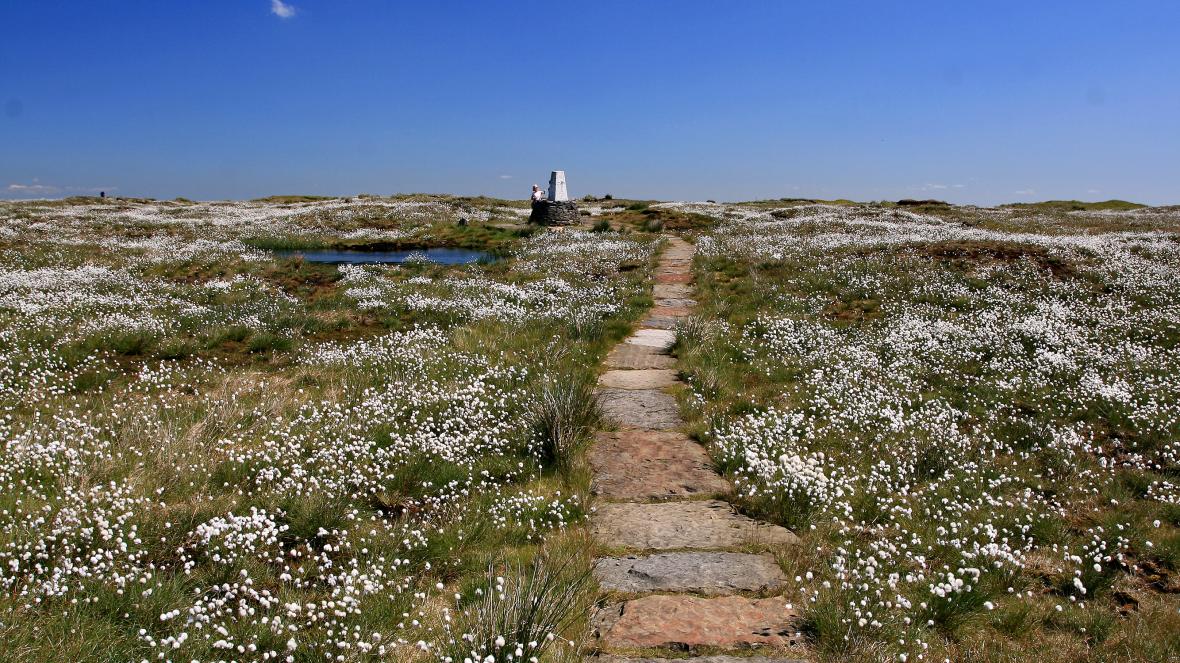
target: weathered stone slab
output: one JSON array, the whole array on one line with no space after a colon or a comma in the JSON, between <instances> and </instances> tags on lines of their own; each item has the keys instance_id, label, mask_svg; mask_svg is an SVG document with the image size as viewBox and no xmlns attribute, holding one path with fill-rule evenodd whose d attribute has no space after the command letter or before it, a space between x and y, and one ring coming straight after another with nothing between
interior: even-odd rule
<instances>
[{"instance_id":1,"label":"weathered stone slab","mask_svg":"<svg viewBox=\"0 0 1180 663\"><path fill-rule=\"evenodd\" d=\"M655 301L658 307L690 308L696 306L696 300L685 298L656 298Z\"/></svg>"},{"instance_id":2,"label":"weathered stone slab","mask_svg":"<svg viewBox=\"0 0 1180 663\"><path fill-rule=\"evenodd\" d=\"M611 350L604 363L608 368L621 369L662 369L674 367L677 361L657 348L625 343L620 343Z\"/></svg>"},{"instance_id":3,"label":"weathered stone slab","mask_svg":"<svg viewBox=\"0 0 1180 663\"><path fill-rule=\"evenodd\" d=\"M632 335L625 339L625 343L636 345L641 345L663 349L671 348L675 340L675 334L671 330L659 329L637 329Z\"/></svg>"},{"instance_id":4,"label":"weathered stone slab","mask_svg":"<svg viewBox=\"0 0 1180 663\"><path fill-rule=\"evenodd\" d=\"M661 389L677 382L677 371L670 369L642 369L638 370L610 370L601 375L598 382L605 387L623 389Z\"/></svg>"},{"instance_id":5,"label":"weathered stone slab","mask_svg":"<svg viewBox=\"0 0 1180 663\"><path fill-rule=\"evenodd\" d=\"M657 299L690 298L693 290L691 286L680 284L661 284L657 283L653 288L653 297Z\"/></svg>"},{"instance_id":6,"label":"weathered stone slab","mask_svg":"<svg viewBox=\"0 0 1180 663\"><path fill-rule=\"evenodd\" d=\"M666 658L636 658L619 656L605 655L587 659L588 663L808 663L803 659L758 656L748 657L730 656L722 655L693 657L672 659Z\"/></svg>"},{"instance_id":7,"label":"weathered stone slab","mask_svg":"<svg viewBox=\"0 0 1180 663\"><path fill-rule=\"evenodd\" d=\"M605 590L632 593L665 592L691 592L710 595L727 595L743 591L750 592L778 591L786 583L786 577L772 555L723 552L679 552L617 558L602 558L595 561L594 575Z\"/></svg>"},{"instance_id":8,"label":"weathered stone slab","mask_svg":"<svg viewBox=\"0 0 1180 663\"><path fill-rule=\"evenodd\" d=\"M591 523L593 535L602 546L646 550L696 549L722 549L739 547L747 544L760 545L793 544L798 542L797 536L784 528L756 521L736 513L727 503L716 500L702 501L651 503L605 503L598 506Z\"/></svg>"},{"instance_id":9,"label":"weathered stone slab","mask_svg":"<svg viewBox=\"0 0 1180 663\"><path fill-rule=\"evenodd\" d=\"M687 284L692 282L692 275L686 270L668 270L662 272L658 270L655 276L655 280L657 284Z\"/></svg>"},{"instance_id":10,"label":"weathered stone slab","mask_svg":"<svg viewBox=\"0 0 1180 663\"><path fill-rule=\"evenodd\" d=\"M807 663L804 658L783 658L768 656L693 656L686 658L632 658L625 656L598 656L593 658L586 658L587 663Z\"/></svg>"},{"instance_id":11,"label":"weathered stone slab","mask_svg":"<svg viewBox=\"0 0 1180 663\"><path fill-rule=\"evenodd\" d=\"M797 615L782 598L753 599L735 596L708 598L680 595L654 595L603 607L593 618L595 633L606 648L637 648L660 647L682 649L705 646L715 647L788 646L796 641Z\"/></svg>"},{"instance_id":12,"label":"weathered stone slab","mask_svg":"<svg viewBox=\"0 0 1180 663\"><path fill-rule=\"evenodd\" d=\"M640 390L603 388L598 390L598 402L605 417L623 428L654 430L673 430L683 425L675 399L670 395L657 390Z\"/></svg>"},{"instance_id":13,"label":"weathered stone slab","mask_svg":"<svg viewBox=\"0 0 1180 663\"><path fill-rule=\"evenodd\" d=\"M666 302L656 302L656 306L650 310L651 315L666 317L685 317L693 314L694 311L692 307L680 306L674 306L666 303Z\"/></svg>"},{"instance_id":14,"label":"weathered stone slab","mask_svg":"<svg viewBox=\"0 0 1180 663\"><path fill-rule=\"evenodd\" d=\"M599 432L588 454L590 464L593 471L592 489L595 494L608 498L638 500L698 496L710 496L729 492L732 488L725 479L716 473L705 449L682 434L673 432L628 430L612 432Z\"/></svg>"},{"instance_id":15,"label":"weathered stone slab","mask_svg":"<svg viewBox=\"0 0 1180 663\"><path fill-rule=\"evenodd\" d=\"M678 321L676 317L670 316L660 316L650 315L641 321L640 325L645 328L662 329L673 329Z\"/></svg>"},{"instance_id":16,"label":"weathered stone slab","mask_svg":"<svg viewBox=\"0 0 1180 663\"><path fill-rule=\"evenodd\" d=\"M683 258L690 257L695 254L696 246L679 238L674 237L669 240L661 255L662 258Z\"/></svg>"}]
</instances>

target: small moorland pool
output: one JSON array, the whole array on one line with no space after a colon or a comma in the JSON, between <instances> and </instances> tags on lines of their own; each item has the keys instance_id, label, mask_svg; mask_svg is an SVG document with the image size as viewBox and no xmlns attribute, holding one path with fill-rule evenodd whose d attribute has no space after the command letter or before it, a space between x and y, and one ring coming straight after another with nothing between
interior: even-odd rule
<instances>
[{"instance_id":1,"label":"small moorland pool","mask_svg":"<svg viewBox=\"0 0 1180 663\"><path fill-rule=\"evenodd\" d=\"M279 257L292 257L299 256L310 262L337 264L373 264L404 263L412 256L423 256L431 262L448 265L466 264L497 259L493 255L485 251L456 248L433 247L435 248L389 251L375 251L336 249L308 250L285 250L275 252Z\"/></svg>"}]
</instances>

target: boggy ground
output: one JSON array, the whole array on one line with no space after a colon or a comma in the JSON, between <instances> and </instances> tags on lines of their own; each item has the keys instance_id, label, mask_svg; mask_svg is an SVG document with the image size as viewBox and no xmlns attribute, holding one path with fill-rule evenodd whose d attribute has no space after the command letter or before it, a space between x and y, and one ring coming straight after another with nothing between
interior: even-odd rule
<instances>
[{"instance_id":1,"label":"boggy ground","mask_svg":"<svg viewBox=\"0 0 1180 663\"><path fill-rule=\"evenodd\" d=\"M787 655L822 660L1165 660L1178 655L1180 547L1178 210L1073 204L995 208L769 201L734 205L588 201L587 232L526 229L523 203L440 196L359 197L220 203L83 200L0 204L0 585L0 660L53 660L567 660L597 649L637 657L722 653ZM505 259L492 264L341 268L275 259L269 248L368 246L487 248ZM631 614L682 615L670 641L642 618L624 623L633 644L613 647L594 639L594 598L603 587L602 607L643 601ZM601 431L594 391L602 362L615 372L602 375L603 408L634 400L617 391L655 390L638 425ZM697 248L691 273L653 260L658 230L689 234ZM589 471L596 453L633 454L635 463L604 474ZM586 521L629 508L614 545L593 540L611 527ZM739 546L723 536L738 523L759 523ZM733 626L766 621L765 643ZM688 516L644 511L667 501ZM614 349L640 320L649 331ZM722 527L688 532L682 523L698 520ZM799 536L758 542L758 531Z\"/></svg>"},{"instance_id":2,"label":"boggy ground","mask_svg":"<svg viewBox=\"0 0 1180 663\"><path fill-rule=\"evenodd\" d=\"M697 315L679 325L676 352L688 386L680 401L690 428L735 485L735 501L744 513L792 528L802 539L795 555L781 560L814 657L823 660L1078 661L1169 660L1180 655L1180 293L1180 253L1176 208L1080 209L1065 205L999 208L834 204L772 201L747 205L667 205L676 210L714 216L717 225L696 236Z\"/></svg>"},{"instance_id":3,"label":"boggy ground","mask_svg":"<svg viewBox=\"0 0 1180 663\"><path fill-rule=\"evenodd\" d=\"M516 208L501 202L433 197L365 198L216 203L88 200L0 205L5 250L0 258L0 637L0 659L18 661L99 660L462 660L466 657L561 658L584 629L589 561L580 529L590 489L580 452L597 422L592 390L597 362L647 306L653 239L642 234L545 232L513 223ZM500 254L500 262L449 267L422 262L393 266L338 267L277 259L262 247L322 246L361 241L473 246Z\"/></svg>"}]
</instances>

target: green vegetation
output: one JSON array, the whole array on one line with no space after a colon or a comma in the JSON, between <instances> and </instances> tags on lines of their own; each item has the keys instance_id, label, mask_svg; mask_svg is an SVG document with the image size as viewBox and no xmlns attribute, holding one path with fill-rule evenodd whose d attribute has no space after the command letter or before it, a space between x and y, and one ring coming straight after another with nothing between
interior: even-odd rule
<instances>
[{"instance_id":1,"label":"green vegetation","mask_svg":"<svg viewBox=\"0 0 1180 663\"><path fill-rule=\"evenodd\" d=\"M735 503L747 513L791 527L804 539L799 559L783 561L787 574L807 577L787 598L804 607L801 626L820 660L1028 660L1064 661L1163 660L1180 655L1175 549L1180 388L1169 313L1179 290L1153 280L1180 281L1174 216L1162 211L1110 218L1062 208L985 210L929 204L779 207L740 217L718 208L716 226L699 236L696 270L699 317L681 324L676 348L689 388L682 407L690 426L737 488Z\"/></svg>"},{"instance_id":2,"label":"green vegetation","mask_svg":"<svg viewBox=\"0 0 1180 663\"><path fill-rule=\"evenodd\" d=\"M97 211L56 204L0 206L11 227L0 270L0 405L3 409L0 508L0 638L7 644L2 660L220 660L225 658L399 660L421 656L415 642L430 642L433 654L491 645L487 628L528 639L510 643L546 660L563 660L584 628L589 561L577 526L585 519L589 490L583 450L599 414L591 394L599 359L648 305L651 241L605 233L530 233L483 223L509 206L472 199L430 198L407 200L286 199L261 203L118 203ZM496 251L504 260L451 267L427 262L349 268L280 258L257 248L372 245L459 245Z\"/></svg>"},{"instance_id":3,"label":"green vegetation","mask_svg":"<svg viewBox=\"0 0 1180 663\"><path fill-rule=\"evenodd\" d=\"M598 222L621 228L628 228L644 232L660 232L664 230L681 232L699 230L710 227L714 222L709 216L693 212L687 212L656 206L649 202L634 202L603 215Z\"/></svg>"},{"instance_id":4,"label":"green vegetation","mask_svg":"<svg viewBox=\"0 0 1180 663\"><path fill-rule=\"evenodd\" d=\"M221 660L230 658L459 661L484 657L565 661L582 655L590 589L585 522L591 503L584 451L599 415L592 393L600 360L651 303L653 232L680 232L695 239L698 315L680 323L675 349L688 387L679 394L690 430L734 484L737 508L796 530L803 544L778 554L807 645L817 660L1169 660L1180 655L1180 458L1179 211L1112 201L976 208L925 201L910 204L788 199L733 205L614 201L589 231L525 229L528 202L416 194L343 198L284 196L243 203L93 199L0 205L0 408L0 567L2 660ZM491 251L503 260L467 265L333 266L273 255L282 248L422 248L450 246Z\"/></svg>"},{"instance_id":5,"label":"green vegetation","mask_svg":"<svg viewBox=\"0 0 1180 663\"><path fill-rule=\"evenodd\" d=\"M1092 202L1054 200L1031 203L1013 203L1003 206L1019 209L1033 211L1127 211L1146 208L1143 204L1113 199L1105 201Z\"/></svg>"},{"instance_id":6,"label":"green vegetation","mask_svg":"<svg viewBox=\"0 0 1180 663\"><path fill-rule=\"evenodd\" d=\"M331 200L337 197L331 196L297 195L273 195L256 199L251 202L281 204L285 204L311 202Z\"/></svg>"}]
</instances>

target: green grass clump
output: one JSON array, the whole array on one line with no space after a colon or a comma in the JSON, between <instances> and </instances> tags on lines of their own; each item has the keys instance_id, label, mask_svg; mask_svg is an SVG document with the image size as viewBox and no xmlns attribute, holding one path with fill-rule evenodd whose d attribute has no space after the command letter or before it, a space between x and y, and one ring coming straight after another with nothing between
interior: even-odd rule
<instances>
[{"instance_id":1,"label":"green grass clump","mask_svg":"<svg viewBox=\"0 0 1180 663\"><path fill-rule=\"evenodd\" d=\"M538 382L534 408L530 414L531 425L540 441L542 460L563 467L572 465L581 446L588 441L601 419L594 393L595 382L591 373L584 371L554 371Z\"/></svg>"}]
</instances>

